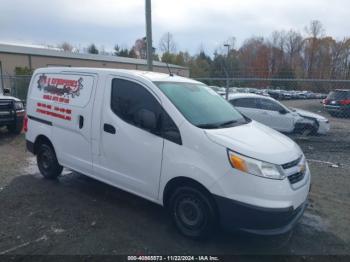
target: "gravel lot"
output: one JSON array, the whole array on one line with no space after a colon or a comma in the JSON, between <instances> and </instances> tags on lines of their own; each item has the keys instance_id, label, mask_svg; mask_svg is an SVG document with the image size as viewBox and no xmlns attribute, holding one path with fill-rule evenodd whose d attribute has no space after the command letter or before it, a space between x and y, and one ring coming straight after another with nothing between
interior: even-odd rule
<instances>
[{"instance_id":1,"label":"gravel lot","mask_svg":"<svg viewBox=\"0 0 350 262\"><path fill-rule=\"evenodd\" d=\"M78 174L67 172L57 181L48 181L43 179L36 168L35 158L25 151L24 135L12 136L0 129L0 254L174 254L304 254L350 254L350 130L350 119L333 118L323 111L320 101L285 101L288 106L305 109L325 115L329 118L332 126L331 131L327 136L303 137L293 137L303 149L308 159L312 174L312 190L310 194L310 204L303 218L293 231L283 236L261 237L241 233L229 234L220 231L209 240L204 242L197 242L186 239L177 233L160 207L142 199Z\"/></svg>"}]
</instances>

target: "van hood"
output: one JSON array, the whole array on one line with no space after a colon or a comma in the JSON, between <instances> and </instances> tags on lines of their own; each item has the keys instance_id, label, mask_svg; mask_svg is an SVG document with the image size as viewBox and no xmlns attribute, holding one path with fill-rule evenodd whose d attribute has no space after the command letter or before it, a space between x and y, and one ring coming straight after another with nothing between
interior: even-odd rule
<instances>
[{"instance_id":1,"label":"van hood","mask_svg":"<svg viewBox=\"0 0 350 262\"><path fill-rule=\"evenodd\" d=\"M267 162L280 165L296 160L303 153L297 144L289 138L282 134L270 128L255 121L251 121L250 123L230 128L206 130L204 132L211 141L236 152L247 156L253 158Z\"/></svg>"}]
</instances>

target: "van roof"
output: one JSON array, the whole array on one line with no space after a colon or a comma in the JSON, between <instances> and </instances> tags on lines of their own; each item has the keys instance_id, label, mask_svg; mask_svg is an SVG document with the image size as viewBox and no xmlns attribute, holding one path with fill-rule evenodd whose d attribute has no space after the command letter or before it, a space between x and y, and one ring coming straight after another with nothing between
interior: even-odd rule
<instances>
[{"instance_id":1,"label":"van roof","mask_svg":"<svg viewBox=\"0 0 350 262\"><path fill-rule=\"evenodd\" d=\"M121 73L132 76L136 76L141 77L153 82L156 81L182 82L193 83L201 83L197 81L189 78L182 77L177 75L170 76L169 74L155 72L136 70L121 69L101 68L76 67L49 67L47 68L41 68L36 70L36 73L58 73L56 72L65 73L71 72L80 73L92 73L97 74L101 73L106 74Z\"/></svg>"}]
</instances>

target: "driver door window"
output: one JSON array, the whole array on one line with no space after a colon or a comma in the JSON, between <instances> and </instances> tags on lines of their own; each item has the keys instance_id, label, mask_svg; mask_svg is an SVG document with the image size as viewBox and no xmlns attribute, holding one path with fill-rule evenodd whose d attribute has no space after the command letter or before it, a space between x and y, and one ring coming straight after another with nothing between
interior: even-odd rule
<instances>
[{"instance_id":1,"label":"driver door window","mask_svg":"<svg viewBox=\"0 0 350 262\"><path fill-rule=\"evenodd\" d=\"M178 144L182 144L179 131L176 125L157 100L146 88L134 82L122 79L112 79L111 107L112 111L121 119L127 123L164 138ZM154 113L157 121L157 129L152 131L144 129L140 120L140 116L144 110L150 111Z\"/></svg>"},{"instance_id":2,"label":"driver door window","mask_svg":"<svg viewBox=\"0 0 350 262\"><path fill-rule=\"evenodd\" d=\"M120 118L126 122L137 127L142 128L140 120L139 121L141 110L147 110L153 112L155 115L157 120L159 120L162 110L161 106L151 93L147 91L144 87L134 82L122 79L114 79L112 82L111 107L113 112Z\"/></svg>"}]
</instances>

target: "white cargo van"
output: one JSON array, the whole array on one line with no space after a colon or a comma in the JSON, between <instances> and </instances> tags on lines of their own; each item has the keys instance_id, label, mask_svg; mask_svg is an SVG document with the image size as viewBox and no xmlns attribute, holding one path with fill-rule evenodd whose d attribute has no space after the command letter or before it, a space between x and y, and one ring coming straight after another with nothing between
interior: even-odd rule
<instances>
[{"instance_id":1,"label":"white cargo van","mask_svg":"<svg viewBox=\"0 0 350 262\"><path fill-rule=\"evenodd\" d=\"M36 70L31 81L28 96L27 115L28 119L25 123L27 148L37 156L38 167L45 178L53 179L60 175L63 166L137 195L166 207L180 232L188 237L197 238L208 236L218 223L229 229L239 229L258 234L277 234L286 232L292 228L303 214L310 186L310 172L304 156L298 145L282 134L243 116L231 105L207 86L191 79L159 73L123 70L83 68L46 68Z\"/></svg>"}]
</instances>

